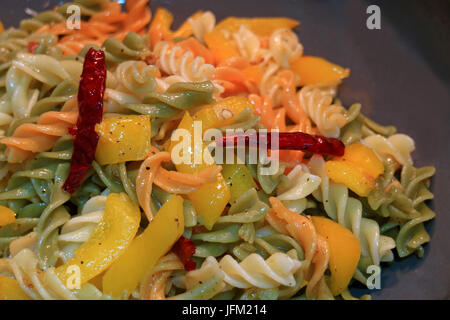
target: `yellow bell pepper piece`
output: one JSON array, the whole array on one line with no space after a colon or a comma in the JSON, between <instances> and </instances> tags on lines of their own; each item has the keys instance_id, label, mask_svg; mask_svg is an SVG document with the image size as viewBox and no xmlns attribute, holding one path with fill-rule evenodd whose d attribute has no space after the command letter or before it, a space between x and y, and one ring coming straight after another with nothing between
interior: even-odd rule
<instances>
[{"instance_id":1,"label":"yellow bell pepper piece","mask_svg":"<svg viewBox=\"0 0 450 320\"><path fill-rule=\"evenodd\" d=\"M239 96L232 96L216 102L212 104L204 106L193 116L194 120L198 121L202 121L202 127L203 131L211 128L215 128L226 125L232 122L234 118L246 108L254 109L254 107L247 98Z\"/></svg>"},{"instance_id":2,"label":"yellow bell pepper piece","mask_svg":"<svg viewBox=\"0 0 450 320\"><path fill-rule=\"evenodd\" d=\"M343 184L360 196L365 198L375 186L375 179L366 174L353 164L348 162L340 161L326 161L326 167L327 173L330 179L337 183Z\"/></svg>"},{"instance_id":3,"label":"yellow bell pepper piece","mask_svg":"<svg viewBox=\"0 0 450 320\"><path fill-rule=\"evenodd\" d=\"M319 57L309 56L302 56L291 62L291 68L300 78L300 86L322 83L337 82L349 76L350 70L346 68L343 68L324 59Z\"/></svg>"},{"instance_id":4,"label":"yellow bell pepper piece","mask_svg":"<svg viewBox=\"0 0 450 320\"><path fill-rule=\"evenodd\" d=\"M384 168L383 164L372 150L372 149L364 145L360 144L352 144L345 148L345 154L338 160L351 162L359 167L367 174L374 178L376 178L384 172Z\"/></svg>"},{"instance_id":5,"label":"yellow bell pepper piece","mask_svg":"<svg viewBox=\"0 0 450 320\"><path fill-rule=\"evenodd\" d=\"M100 165L113 164L129 161L137 161L145 159L151 147L151 128L149 115L123 115L125 116L114 117L103 119L101 123L96 126L96 130L99 136L98 144L95 156L96 160Z\"/></svg>"},{"instance_id":6,"label":"yellow bell pepper piece","mask_svg":"<svg viewBox=\"0 0 450 320\"><path fill-rule=\"evenodd\" d=\"M189 24L189 19L188 17L183 23L177 30L172 33L171 37L172 39L179 38L186 38L192 35L193 31L190 22ZM196 12L190 17L194 19L200 16L203 12L204 11L200 10Z\"/></svg>"},{"instance_id":7,"label":"yellow bell pepper piece","mask_svg":"<svg viewBox=\"0 0 450 320\"><path fill-rule=\"evenodd\" d=\"M230 198L230 203L232 203L241 196L245 192L252 188L256 188L257 186L249 170L246 165L242 164L223 164L222 174L230 188L231 197Z\"/></svg>"},{"instance_id":8,"label":"yellow bell pepper piece","mask_svg":"<svg viewBox=\"0 0 450 320\"><path fill-rule=\"evenodd\" d=\"M193 34L191 24L187 20L181 25L179 29L173 32L171 30L171 26L174 19L172 13L164 8L158 8L152 21L150 25L149 30L150 40L152 47L159 41L163 40L171 40L175 38L186 38ZM201 15L203 11L198 11L190 17L195 18Z\"/></svg>"},{"instance_id":9,"label":"yellow bell pepper piece","mask_svg":"<svg viewBox=\"0 0 450 320\"><path fill-rule=\"evenodd\" d=\"M180 196L172 196L161 208L142 234L135 238L132 243L124 253L114 263L106 272L103 278L103 289L105 293L116 297L120 296L126 291L129 295L134 291L138 284L155 265L159 259L169 251L176 241L180 238L184 231L183 200Z\"/></svg>"},{"instance_id":10,"label":"yellow bell pepper piece","mask_svg":"<svg viewBox=\"0 0 450 320\"><path fill-rule=\"evenodd\" d=\"M97 276L111 265L118 257L122 255L127 248L131 243L137 232L139 226L141 215L139 208L135 203L133 203L125 193L118 194L114 193L108 195L106 202L104 215L101 221L96 227L87 241L74 251L75 256L65 264L57 267L55 272L65 285L71 274L67 269L74 264L80 268L81 276L81 283L83 284Z\"/></svg>"},{"instance_id":11,"label":"yellow bell pepper piece","mask_svg":"<svg viewBox=\"0 0 450 320\"><path fill-rule=\"evenodd\" d=\"M16 216L15 212L8 208L9 207L1 206L0 204L0 227L3 227L12 223L15 222L16 218L14 217Z\"/></svg>"},{"instance_id":12,"label":"yellow bell pepper piece","mask_svg":"<svg viewBox=\"0 0 450 320\"><path fill-rule=\"evenodd\" d=\"M0 300L31 300L31 299L22 289L19 284L17 280L4 276L0 276Z\"/></svg>"},{"instance_id":13,"label":"yellow bell pepper piece","mask_svg":"<svg viewBox=\"0 0 450 320\"><path fill-rule=\"evenodd\" d=\"M260 17L256 18L246 18L228 17L220 22L215 28L219 29L223 28L231 32L237 32L242 24L244 25L256 34L260 36L270 36L274 31L278 29L285 28L291 29L299 25L298 21L293 19L282 17L278 17L264 18Z\"/></svg>"},{"instance_id":14,"label":"yellow bell pepper piece","mask_svg":"<svg viewBox=\"0 0 450 320\"><path fill-rule=\"evenodd\" d=\"M199 216L203 217L204 223L206 228L211 229L214 224L222 213L230 198L230 191L221 173L218 173L216 182L207 184L188 194L187 196L194 206ZM196 164L194 152L207 152L202 141L195 141L194 136L194 119L186 112L177 129L185 129L189 133L191 140L190 151L191 163L189 164L184 163L176 164L177 171L185 173L196 173L211 166L205 162L203 154L197 154L198 159L202 159L200 164ZM172 141L170 150L172 151L175 145L182 142Z\"/></svg>"},{"instance_id":15,"label":"yellow bell pepper piece","mask_svg":"<svg viewBox=\"0 0 450 320\"><path fill-rule=\"evenodd\" d=\"M170 27L173 21L173 15L166 9L162 8L158 8L155 14L149 27L149 36L152 47L154 47L157 42L163 40L168 40L171 38L171 34Z\"/></svg>"},{"instance_id":16,"label":"yellow bell pepper piece","mask_svg":"<svg viewBox=\"0 0 450 320\"><path fill-rule=\"evenodd\" d=\"M360 196L367 196L375 186L375 179L384 172L384 167L382 163L371 149L361 144L354 144L346 147L344 156L325 162L327 173L330 179L337 183L341 183L345 185Z\"/></svg>"},{"instance_id":17,"label":"yellow bell pepper piece","mask_svg":"<svg viewBox=\"0 0 450 320\"><path fill-rule=\"evenodd\" d=\"M215 59L216 64L217 64L230 58L237 57L241 56L238 49L234 42L226 38L224 34L219 30L213 30L213 31L204 35L204 40L207 46L212 53Z\"/></svg>"},{"instance_id":18,"label":"yellow bell pepper piece","mask_svg":"<svg viewBox=\"0 0 450 320\"><path fill-rule=\"evenodd\" d=\"M313 216L312 221L317 232L325 238L329 247L329 269L331 273L330 282L330 289L334 296L339 294L346 289L353 276L359 261L361 249L358 239L353 235L351 231L331 220L325 217Z\"/></svg>"}]
</instances>

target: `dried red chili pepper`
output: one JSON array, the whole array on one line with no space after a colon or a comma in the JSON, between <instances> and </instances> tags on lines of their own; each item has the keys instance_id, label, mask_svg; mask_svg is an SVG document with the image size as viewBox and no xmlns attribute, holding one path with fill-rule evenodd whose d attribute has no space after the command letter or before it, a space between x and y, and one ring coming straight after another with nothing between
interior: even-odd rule
<instances>
[{"instance_id":1,"label":"dried red chili pepper","mask_svg":"<svg viewBox=\"0 0 450 320\"><path fill-rule=\"evenodd\" d=\"M266 146L268 149L289 150L299 150L317 154L326 155L343 156L345 149L345 145L340 140L332 138L327 138L322 136L312 135L300 132L280 132L274 133L271 132L267 133L238 133L230 135L227 135L216 140L216 144L219 146L237 146L243 139L246 147L250 145L252 140L256 142L256 147ZM277 139L278 134L278 146L274 143L274 139Z\"/></svg>"},{"instance_id":2,"label":"dried red chili pepper","mask_svg":"<svg viewBox=\"0 0 450 320\"><path fill-rule=\"evenodd\" d=\"M174 245L173 247L173 251L179 258L183 263L185 268L185 270L190 271L195 269L196 267L196 263L192 260L190 259L195 252L195 245L191 240L186 238L182 236Z\"/></svg>"},{"instance_id":3,"label":"dried red chili pepper","mask_svg":"<svg viewBox=\"0 0 450 320\"><path fill-rule=\"evenodd\" d=\"M73 154L71 159L69 175L64 184L63 189L72 194L81 184L94 159L96 149L98 142L98 136L95 130L95 125L101 122L103 110L103 100L105 88L107 70L106 72L105 56L104 52L92 48L86 53L78 93L79 115L77 121L76 127L68 131L74 136L74 141Z\"/></svg>"},{"instance_id":4,"label":"dried red chili pepper","mask_svg":"<svg viewBox=\"0 0 450 320\"><path fill-rule=\"evenodd\" d=\"M35 41L29 41L28 44L28 52L31 53L35 53L35 52L39 45L39 43Z\"/></svg>"}]
</instances>

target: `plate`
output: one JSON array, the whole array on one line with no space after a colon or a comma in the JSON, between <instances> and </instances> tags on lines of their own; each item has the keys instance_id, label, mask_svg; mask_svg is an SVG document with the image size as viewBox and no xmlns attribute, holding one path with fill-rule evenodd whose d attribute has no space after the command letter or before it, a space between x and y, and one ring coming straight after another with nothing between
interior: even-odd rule
<instances>
[{"instance_id":1,"label":"plate","mask_svg":"<svg viewBox=\"0 0 450 320\"><path fill-rule=\"evenodd\" d=\"M425 256L421 260L413 256L395 262L392 266L382 269L381 290L354 289L354 294L371 293L374 299L450 299L450 218L447 202L450 196L450 170L448 165L450 157L450 145L448 141L450 134L450 59L448 54L450 50L450 1L365 1L359 0L337 1L327 0L315 1L231 0L223 1L199 0L179 1L152 1L152 8L164 6L174 13L176 25L198 9L214 11L218 20L228 16L285 16L300 20L301 24L297 31L306 54L322 56L338 64L351 69L351 76L341 85L339 95L346 106L354 102L362 103L364 114L385 125L395 125L400 132L410 135L416 142L416 150L413 154L416 166L435 165L437 172L431 183L435 198L431 205L438 215L427 227L431 234L431 242L425 246ZM0 18L6 27L18 24L21 19L26 18L25 7L41 12L47 2L51 7L64 1L32 0L16 0L3 3ZM381 16L381 29L368 30L366 22L369 16L366 12L368 6L374 4L379 5Z\"/></svg>"}]
</instances>

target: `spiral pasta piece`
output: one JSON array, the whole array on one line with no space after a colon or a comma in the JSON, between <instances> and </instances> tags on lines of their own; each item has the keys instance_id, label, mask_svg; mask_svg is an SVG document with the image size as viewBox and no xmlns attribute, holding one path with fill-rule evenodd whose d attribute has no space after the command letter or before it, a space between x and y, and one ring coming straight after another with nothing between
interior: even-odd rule
<instances>
[{"instance_id":1,"label":"spiral pasta piece","mask_svg":"<svg viewBox=\"0 0 450 320\"><path fill-rule=\"evenodd\" d=\"M204 261L199 269L190 271L182 278L181 282L187 290L183 293L169 298L175 300L195 300L210 299L224 290L226 286L224 279L225 275L216 259L210 255Z\"/></svg>"},{"instance_id":2,"label":"spiral pasta piece","mask_svg":"<svg viewBox=\"0 0 450 320\"><path fill-rule=\"evenodd\" d=\"M142 61L126 61L119 64L113 74L115 79L114 87L107 88L105 91L105 108L106 112L116 113L125 112L128 110L124 107L128 104L133 103L142 103L144 96L156 90L157 84L155 77L158 72L157 68Z\"/></svg>"},{"instance_id":3,"label":"spiral pasta piece","mask_svg":"<svg viewBox=\"0 0 450 320\"><path fill-rule=\"evenodd\" d=\"M198 173L190 174L182 173L174 171L169 171L161 167L161 163L171 161L170 153L166 152L158 152L155 147L150 156L145 159L140 166L136 181L136 191L139 203L144 210L150 222L154 218L150 206L150 198L153 184L155 184L164 190L171 193L186 194L195 190L205 184L215 182L218 174L221 170L221 166L213 166L205 169Z\"/></svg>"},{"instance_id":4,"label":"spiral pasta piece","mask_svg":"<svg viewBox=\"0 0 450 320\"><path fill-rule=\"evenodd\" d=\"M39 262L35 253L29 249L27 247L10 259L0 259L0 269L5 269L11 273L12 273L22 289L27 295L36 300L52 300L57 299L76 300L76 296L69 290L65 286L57 276L52 268L42 271L39 266Z\"/></svg>"},{"instance_id":5,"label":"spiral pasta piece","mask_svg":"<svg viewBox=\"0 0 450 320\"><path fill-rule=\"evenodd\" d=\"M0 137L4 137L5 133L5 131L8 127L11 122L12 122L13 118L11 105L8 101L7 95L5 93L0 99L0 129Z\"/></svg>"},{"instance_id":6,"label":"spiral pasta piece","mask_svg":"<svg viewBox=\"0 0 450 320\"><path fill-rule=\"evenodd\" d=\"M285 70L278 73L277 78L277 82L281 85L282 91L281 97L282 105L287 115L295 124L291 131L298 131L310 134L314 134L316 132L313 128L310 120L307 113L303 109L300 104L296 96L296 83L295 76L293 72L289 70Z\"/></svg>"},{"instance_id":7,"label":"spiral pasta piece","mask_svg":"<svg viewBox=\"0 0 450 320\"><path fill-rule=\"evenodd\" d=\"M317 234L310 218L298 214L287 209L277 198L271 197L270 202L272 206L272 211L266 216L266 220L278 231L285 234L291 234L303 248L305 255L305 259L302 263L302 268L308 282L306 292L307 297L315 297L324 285L324 273L328 267L329 253L328 245L326 241L321 235Z\"/></svg>"},{"instance_id":8,"label":"spiral pasta piece","mask_svg":"<svg viewBox=\"0 0 450 320\"><path fill-rule=\"evenodd\" d=\"M144 279L141 283L139 293L139 298L143 300L162 300L166 299L166 292L165 292L169 279L172 274L174 270L184 270L184 265L174 253L170 253L165 256L159 259L157 263L153 269L146 275Z\"/></svg>"},{"instance_id":9,"label":"spiral pasta piece","mask_svg":"<svg viewBox=\"0 0 450 320\"><path fill-rule=\"evenodd\" d=\"M120 4L115 2L106 2L98 12L91 10L88 6L91 4L87 3L82 7L82 12L89 16L88 21L81 21L79 29L73 28L68 28L64 18L59 22L51 24L45 24L35 31L39 33L48 32L59 36L62 36L57 46L61 48L65 55L76 55L87 45L94 45L101 46L104 41L109 37L113 37L120 41L124 39L129 32L142 32L151 19L151 12L148 6L148 0L134 0L126 2L126 12L122 12ZM63 6L59 9L65 12L67 6Z\"/></svg>"},{"instance_id":10,"label":"spiral pasta piece","mask_svg":"<svg viewBox=\"0 0 450 320\"><path fill-rule=\"evenodd\" d=\"M303 51L303 47L299 42L298 37L290 29L281 29L274 31L268 39L258 36L242 24L237 33L229 34L225 32L226 36L234 41L242 57L246 59L252 64L260 68L262 75L258 85L259 94L269 96L276 107L281 104L281 97L283 88L278 81L278 76L279 72L288 69L292 60L302 55ZM296 84L298 79L295 79Z\"/></svg>"},{"instance_id":11,"label":"spiral pasta piece","mask_svg":"<svg viewBox=\"0 0 450 320\"><path fill-rule=\"evenodd\" d=\"M205 34L211 32L214 28L216 23L216 19L214 14L210 11L206 11L197 17L192 17L188 18L188 22L190 25L192 29L193 35L199 40L203 42L203 38Z\"/></svg>"},{"instance_id":12,"label":"spiral pasta piece","mask_svg":"<svg viewBox=\"0 0 450 320\"><path fill-rule=\"evenodd\" d=\"M35 300L79 300L109 299L112 298L101 293L96 287L89 283L84 284L78 291L71 291L64 285L56 274L53 267L42 270L39 266L39 262L35 253L29 249L25 248L11 258L0 259L0 273L7 273L14 277L18 282L22 290L31 298Z\"/></svg>"},{"instance_id":13,"label":"spiral pasta piece","mask_svg":"<svg viewBox=\"0 0 450 320\"><path fill-rule=\"evenodd\" d=\"M15 163L21 162L33 156L33 154L50 150L58 138L68 133L68 128L76 124L78 116L78 108L76 100L72 99L65 103L61 111L50 111L45 113L40 116L36 124L30 123L26 123L18 127L14 132L13 136L1 139L0 143L4 144L8 147L6 151L8 162Z\"/></svg>"},{"instance_id":14,"label":"spiral pasta piece","mask_svg":"<svg viewBox=\"0 0 450 320\"><path fill-rule=\"evenodd\" d=\"M343 185L330 181L326 173L325 166L325 162L321 156L313 156L309 163L309 167L312 172L321 178L321 182L320 191L314 193L314 196L323 203L325 211L330 218L352 231L356 238L358 238L361 246L362 256L371 258L373 264L377 265L382 261L392 261L393 257L391 249L395 248L395 243L393 239L386 236L380 235L380 229L378 223L374 220L362 217L362 205L360 201L348 195L348 189Z\"/></svg>"},{"instance_id":15,"label":"spiral pasta piece","mask_svg":"<svg viewBox=\"0 0 450 320\"><path fill-rule=\"evenodd\" d=\"M264 63L270 59L270 54L267 48L263 48L260 38L244 25L241 25L238 32L232 34L231 37L235 42L241 56L247 59L251 63Z\"/></svg>"},{"instance_id":16,"label":"spiral pasta piece","mask_svg":"<svg viewBox=\"0 0 450 320\"><path fill-rule=\"evenodd\" d=\"M340 105L333 103L334 89L328 84L320 84L316 85L308 85L303 87L298 94L298 98L301 106L316 125L321 134L328 137L338 138L340 134L340 130L346 123L345 109Z\"/></svg>"},{"instance_id":17,"label":"spiral pasta piece","mask_svg":"<svg viewBox=\"0 0 450 320\"><path fill-rule=\"evenodd\" d=\"M290 62L299 57L303 54L303 47L298 38L296 34L289 29L278 29L272 33L269 39L269 47L270 53L273 58L281 67L286 69L290 68Z\"/></svg>"},{"instance_id":18,"label":"spiral pasta piece","mask_svg":"<svg viewBox=\"0 0 450 320\"><path fill-rule=\"evenodd\" d=\"M255 223L262 220L269 210L269 206L260 200L255 189L251 188L234 201L230 207L227 214L219 218L216 223L228 223L237 224L238 230L237 235L243 240L251 244L255 241L256 235L254 224Z\"/></svg>"},{"instance_id":19,"label":"spiral pasta piece","mask_svg":"<svg viewBox=\"0 0 450 320\"><path fill-rule=\"evenodd\" d=\"M39 13L31 18L22 20L20 24L20 29L29 32L38 32L46 28L51 24L59 23L64 22L65 18L60 12L49 10Z\"/></svg>"},{"instance_id":20,"label":"spiral pasta piece","mask_svg":"<svg viewBox=\"0 0 450 320\"><path fill-rule=\"evenodd\" d=\"M387 138L380 135L372 135L365 138L363 142L374 150L378 154L384 156L392 156L397 162L403 166L407 164L412 164L411 153L415 149L415 145L414 140L410 137L404 134L394 134Z\"/></svg>"},{"instance_id":21,"label":"spiral pasta piece","mask_svg":"<svg viewBox=\"0 0 450 320\"><path fill-rule=\"evenodd\" d=\"M190 51L183 50L180 46L171 44L171 43L165 41L161 41L156 44L153 53L157 58L157 66L168 75L177 75L182 77L186 81L197 82L211 79L215 70L214 66L210 64L206 64L203 57L194 57L194 54Z\"/></svg>"},{"instance_id":22,"label":"spiral pasta piece","mask_svg":"<svg viewBox=\"0 0 450 320\"><path fill-rule=\"evenodd\" d=\"M280 184L277 188L277 198L282 201L289 201L302 200L302 199L306 202L306 197L312 193L318 188L321 183L321 179L319 176L311 174L308 169L305 165L297 165L286 177Z\"/></svg>"},{"instance_id":23,"label":"spiral pasta piece","mask_svg":"<svg viewBox=\"0 0 450 320\"><path fill-rule=\"evenodd\" d=\"M279 252L272 255L265 260L259 255L254 253L247 256L244 260L239 263L229 255L224 256L219 263L220 266L225 275L224 281L234 287L241 288L248 288L253 287L266 289L277 287L281 285L286 286L294 286L295 282L293 274L303 266L301 262L290 257L283 253Z\"/></svg>"},{"instance_id":24,"label":"spiral pasta piece","mask_svg":"<svg viewBox=\"0 0 450 320\"><path fill-rule=\"evenodd\" d=\"M58 238L61 248L67 258L71 258L75 249L88 240L95 227L101 220L103 216L106 202L106 196L95 196L88 200L84 205L80 215L73 217L62 226L60 234Z\"/></svg>"}]
</instances>

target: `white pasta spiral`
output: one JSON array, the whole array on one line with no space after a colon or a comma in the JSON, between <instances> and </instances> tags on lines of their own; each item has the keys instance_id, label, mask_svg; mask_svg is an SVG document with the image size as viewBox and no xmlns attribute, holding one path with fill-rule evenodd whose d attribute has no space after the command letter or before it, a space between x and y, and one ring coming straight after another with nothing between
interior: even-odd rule
<instances>
[{"instance_id":1,"label":"white pasta spiral","mask_svg":"<svg viewBox=\"0 0 450 320\"><path fill-rule=\"evenodd\" d=\"M189 272L184 276L184 285L187 290L191 290L200 283L201 283L213 277L219 273L219 277L224 278L223 272L219 264L215 258L210 256L205 259L200 268ZM225 284L221 287L224 288Z\"/></svg>"},{"instance_id":2,"label":"white pasta spiral","mask_svg":"<svg viewBox=\"0 0 450 320\"><path fill-rule=\"evenodd\" d=\"M32 81L36 80L46 87L54 87L64 80L71 78L78 81L82 71L82 63L74 60L64 60L60 61L48 55L38 54L33 54L20 52L12 62L12 66L8 71L6 75L6 84L7 97L1 97L6 109L11 108L14 117L19 119L29 116L33 107L38 100L40 92L39 88L31 88Z\"/></svg>"},{"instance_id":3,"label":"white pasta spiral","mask_svg":"<svg viewBox=\"0 0 450 320\"><path fill-rule=\"evenodd\" d=\"M403 134L395 134L387 138L380 135L374 135L366 137L363 141L366 145L372 148L377 154L381 155L385 155L392 156L396 161L402 165L408 164L412 164L411 152L415 149L415 144L413 139L407 135Z\"/></svg>"},{"instance_id":4,"label":"white pasta spiral","mask_svg":"<svg viewBox=\"0 0 450 320\"><path fill-rule=\"evenodd\" d=\"M30 75L15 67L11 67L6 74L6 84L7 82L6 91L7 89L6 96L2 99L6 110L11 109L12 113L15 118L23 118L29 116L31 110L36 103L39 93L39 89L30 89L32 78Z\"/></svg>"},{"instance_id":5,"label":"white pasta spiral","mask_svg":"<svg viewBox=\"0 0 450 320\"><path fill-rule=\"evenodd\" d=\"M277 287L281 285L290 287L295 285L294 273L303 265L300 261L292 258L284 253L278 252L273 254L265 261L259 254L253 253L246 257L242 262L238 263L232 256L226 255L220 260L219 264L225 275L224 281L231 286L239 288L248 288L253 287L267 289Z\"/></svg>"},{"instance_id":6,"label":"white pasta spiral","mask_svg":"<svg viewBox=\"0 0 450 320\"><path fill-rule=\"evenodd\" d=\"M36 300L52 300L57 299L74 300L78 298L68 289L63 284L55 273L53 268L49 268L44 271L40 270L38 258L35 253L27 248L22 250L12 258L8 259L0 259L0 272L10 272L18 282L23 291L27 293L27 295Z\"/></svg>"},{"instance_id":7,"label":"white pasta spiral","mask_svg":"<svg viewBox=\"0 0 450 320\"><path fill-rule=\"evenodd\" d=\"M192 82L205 81L211 79L215 70L214 66L210 64L206 64L203 57L194 57L192 52L183 50L182 48L176 45L172 47L170 43L163 41L159 41L154 48L154 53L158 59L157 66L163 71L169 75L177 75L182 77L187 82Z\"/></svg>"},{"instance_id":8,"label":"white pasta spiral","mask_svg":"<svg viewBox=\"0 0 450 320\"><path fill-rule=\"evenodd\" d=\"M115 71L115 75L118 82L119 86L124 88L130 93L142 96L151 92L155 90L156 86L155 77L158 71L156 67L152 65L148 65L142 61L125 61L118 65Z\"/></svg>"},{"instance_id":9,"label":"white pasta spiral","mask_svg":"<svg viewBox=\"0 0 450 320\"><path fill-rule=\"evenodd\" d=\"M142 61L126 61L119 64L113 74L111 74L112 80L107 87L105 91L105 111L109 113L123 113L128 110L123 106L129 103L141 103L145 95L156 90L157 84L155 77L158 71L156 67L152 65L148 65Z\"/></svg>"},{"instance_id":10,"label":"white pasta spiral","mask_svg":"<svg viewBox=\"0 0 450 320\"><path fill-rule=\"evenodd\" d=\"M277 198L283 201L286 200L293 200L304 199L318 188L321 182L321 178L319 176L311 174L308 169L305 165L296 165L292 170L280 184L277 189Z\"/></svg>"},{"instance_id":11,"label":"white pasta spiral","mask_svg":"<svg viewBox=\"0 0 450 320\"><path fill-rule=\"evenodd\" d=\"M269 39L268 47L263 45L261 38L242 24L238 32L229 35L225 32L226 36L234 41L239 51L241 56L248 59L250 63L259 65L262 70L262 77L259 86L260 95L268 95L275 106L279 106L281 102L282 90L281 86L277 81L277 76L279 72L290 67L290 61L303 54L303 47L299 41L295 33L288 29L280 29L273 32Z\"/></svg>"},{"instance_id":12,"label":"white pasta spiral","mask_svg":"<svg viewBox=\"0 0 450 320\"><path fill-rule=\"evenodd\" d=\"M231 36L234 41L235 42L241 56L248 59L252 63L258 63L258 64L267 62L270 58L270 52L266 49L261 48L261 43L259 37L244 25L241 25L238 32L232 34Z\"/></svg>"},{"instance_id":13,"label":"white pasta spiral","mask_svg":"<svg viewBox=\"0 0 450 320\"><path fill-rule=\"evenodd\" d=\"M203 42L204 36L205 34L210 32L214 29L216 21L215 16L211 11L207 11L203 13L198 17L194 18L190 17L188 21L192 29L194 36L199 40Z\"/></svg>"},{"instance_id":14,"label":"white pasta spiral","mask_svg":"<svg viewBox=\"0 0 450 320\"><path fill-rule=\"evenodd\" d=\"M338 138L340 134L340 130L346 123L346 117L345 110L341 105L333 104L333 99L335 92L335 87L328 84L318 84L316 85L308 85L303 87L298 94L299 101L301 106L316 125L321 134L327 137Z\"/></svg>"},{"instance_id":15,"label":"white pasta spiral","mask_svg":"<svg viewBox=\"0 0 450 320\"><path fill-rule=\"evenodd\" d=\"M299 41L297 35L289 29L279 29L274 31L270 37L269 44L270 52L275 61L283 68L287 69L290 68L290 61L296 58L301 56L303 53L303 47Z\"/></svg>"},{"instance_id":16,"label":"white pasta spiral","mask_svg":"<svg viewBox=\"0 0 450 320\"><path fill-rule=\"evenodd\" d=\"M56 86L58 84L62 81L70 77L70 75L59 61L52 57L48 55L38 54L22 53L18 53L15 60L13 60L12 65L17 68L41 82L52 86ZM82 64L78 62L80 65Z\"/></svg>"},{"instance_id":17,"label":"white pasta spiral","mask_svg":"<svg viewBox=\"0 0 450 320\"><path fill-rule=\"evenodd\" d=\"M75 249L88 240L91 234L104 215L106 200L107 196L95 196L88 200L85 204L80 215L73 217L62 226L60 234L58 238L61 249L64 253L66 258L71 258Z\"/></svg>"},{"instance_id":18,"label":"white pasta spiral","mask_svg":"<svg viewBox=\"0 0 450 320\"><path fill-rule=\"evenodd\" d=\"M11 104L6 93L0 98L0 137L4 137L6 128L8 128L9 125L13 119L12 112Z\"/></svg>"},{"instance_id":19,"label":"white pasta spiral","mask_svg":"<svg viewBox=\"0 0 450 320\"><path fill-rule=\"evenodd\" d=\"M4 274L13 277L17 280L22 290L31 298L35 300L86 300L111 299L111 297L103 294L93 285L89 283L83 284L80 289L73 291L69 290L61 281L55 272L53 267L42 270L39 266L39 262L36 253L27 248L25 248L11 258L7 259L0 259L0 274Z\"/></svg>"},{"instance_id":20,"label":"white pasta spiral","mask_svg":"<svg viewBox=\"0 0 450 320\"><path fill-rule=\"evenodd\" d=\"M276 81L278 74L281 70L278 64L272 61L268 63L263 67L263 74L259 86L260 94L265 95L270 97L274 107L280 106L282 98L282 88L280 84Z\"/></svg>"},{"instance_id":21,"label":"white pasta spiral","mask_svg":"<svg viewBox=\"0 0 450 320\"><path fill-rule=\"evenodd\" d=\"M172 281L175 286L187 289L184 293L171 297L168 299L181 300L203 300L210 299L222 291L226 290L226 285L224 281L225 274L221 269L218 262L213 256L208 256L204 261L199 269L188 272L185 276L175 277Z\"/></svg>"}]
</instances>

